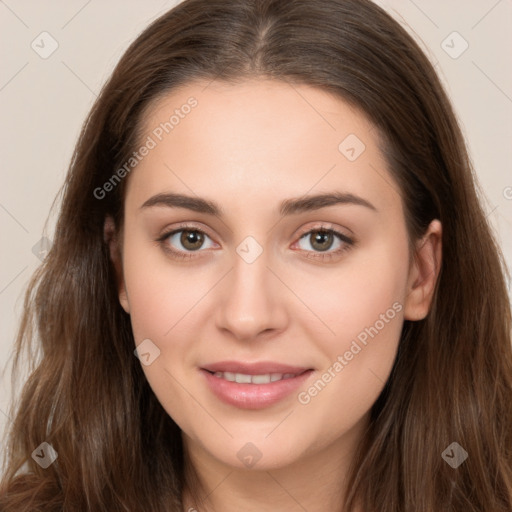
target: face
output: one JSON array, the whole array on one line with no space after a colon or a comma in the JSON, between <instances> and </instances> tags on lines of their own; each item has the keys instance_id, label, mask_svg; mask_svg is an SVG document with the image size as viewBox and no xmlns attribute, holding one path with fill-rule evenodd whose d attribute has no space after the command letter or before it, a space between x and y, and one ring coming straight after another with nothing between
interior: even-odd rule
<instances>
[{"instance_id":1,"label":"face","mask_svg":"<svg viewBox=\"0 0 512 512\"><path fill-rule=\"evenodd\" d=\"M404 319L419 319L427 313L429 291L421 278L423 269L411 259L401 197L380 151L376 128L359 112L340 99L312 87L256 79L236 85L216 82L187 84L154 103L145 116L139 163L128 177L120 258L120 302L131 318L134 337L146 377L162 406L180 427L188 445L222 463L237 467L277 468L336 447L343 452L353 445L354 433L362 430L392 368Z\"/></svg>"}]
</instances>

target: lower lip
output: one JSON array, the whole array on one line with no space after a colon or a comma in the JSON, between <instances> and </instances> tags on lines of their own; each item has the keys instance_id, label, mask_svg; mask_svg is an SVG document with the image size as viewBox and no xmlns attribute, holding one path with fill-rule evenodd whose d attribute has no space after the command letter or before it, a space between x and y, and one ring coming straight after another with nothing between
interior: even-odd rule
<instances>
[{"instance_id":1,"label":"lower lip","mask_svg":"<svg viewBox=\"0 0 512 512\"><path fill-rule=\"evenodd\" d=\"M314 370L308 370L303 373L292 378L284 379L266 384L246 384L229 381L223 378L220 378L201 368L201 372L205 377L208 385L211 391L222 401L228 404L244 409L259 409L271 406L283 399L298 389L311 374Z\"/></svg>"}]
</instances>

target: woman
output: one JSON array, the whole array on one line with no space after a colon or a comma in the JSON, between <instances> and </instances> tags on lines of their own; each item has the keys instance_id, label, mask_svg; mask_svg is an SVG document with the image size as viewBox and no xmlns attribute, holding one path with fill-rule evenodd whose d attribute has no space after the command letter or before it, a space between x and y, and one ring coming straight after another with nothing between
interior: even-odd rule
<instances>
[{"instance_id":1,"label":"woman","mask_svg":"<svg viewBox=\"0 0 512 512\"><path fill-rule=\"evenodd\" d=\"M381 9L367 0L271 1L187 0L151 24L128 49L101 93L84 126L68 174L53 247L30 285L16 351L39 345L42 352L26 385L12 427L0 497L1 510L188 511L230 510L449 511L512 511L512 358L510 311L502 258L479 201L463 138L448 100L430 63L407 33Z\"/></svg>"}]
</instances>

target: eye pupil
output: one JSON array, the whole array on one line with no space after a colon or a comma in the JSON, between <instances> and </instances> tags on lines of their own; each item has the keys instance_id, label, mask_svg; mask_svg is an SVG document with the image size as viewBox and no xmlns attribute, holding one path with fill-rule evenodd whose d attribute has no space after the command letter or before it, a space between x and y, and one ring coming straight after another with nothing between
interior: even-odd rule
<instances>
[{"instance_id":1,"label":"eye pupil","mask_svg":"<svg viewBox=\"0 0 512 512\"><path fill-rule=\"evenodd\" d=\"M313 237L313 241L312 246L316 249L323 251L329 249L332 244L332 240L333 234L329 232L325 231L317 231ZM326 240L328 242L326 247L325 243ZM320 245L319 247L315 244L319 243Z\"/></svg>"},{"instance_id":2,"label":"eye pupil","mask_svg":"<svg viewBox=\"0 0 512 512\"><path fill-rule=\"evenodd\" d=\"M203 243L204 239L203 234L197 231L186 230L181 233L180 241L183 246L189 250L195 250L201 247ZM191 244L192 246L188 245Z\"/></svg>"}]
</instances>

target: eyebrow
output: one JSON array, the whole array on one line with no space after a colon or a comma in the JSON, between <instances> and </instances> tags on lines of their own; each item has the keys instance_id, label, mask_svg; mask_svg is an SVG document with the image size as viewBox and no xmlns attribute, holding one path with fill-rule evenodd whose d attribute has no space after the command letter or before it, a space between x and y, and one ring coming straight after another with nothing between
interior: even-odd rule
<instances>
[{"instance_id":1,"label":"eyebrow","mask_svg":"<svg viewBox=\"0 0 512 512\"><path fill-rule=\"evenodd\" d=\"M305 212L317 210L322 208L340 204L347 205L354 205L363 206L377 212L377 208L367 200L351 193L336 192L306 196L284 200L281 203L278 210L281 216L285 216ZM223 210L221 206L213 201L197 197L174 193L161 193L151 197L142 204L141 209L156 207L185 208L197 212L222 217L223 215Z\"/></svg>"}]
</instances>

